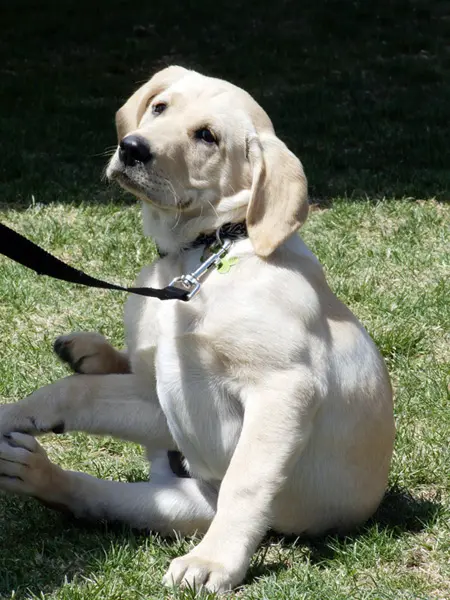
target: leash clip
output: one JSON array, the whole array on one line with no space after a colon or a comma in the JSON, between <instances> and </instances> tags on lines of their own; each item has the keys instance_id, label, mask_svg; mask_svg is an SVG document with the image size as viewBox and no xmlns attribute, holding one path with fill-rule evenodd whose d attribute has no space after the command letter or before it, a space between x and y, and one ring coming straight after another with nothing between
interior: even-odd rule
<instances>
[{"instance_id":1,"label":"leash clip","mask_svg":"<svg viewBox=\"0 0 450 600\"><path fill-rule=\"evenodd\" d=\"M228 253L232 245L231 241L227 239L221 241L219 236L216 237L221 245L218 249L216 244L209 248L213 253L198 266L196 270L191 273L182 275L173 279L169 285L183 290L187 292L186 300L189 300L199 292L201 285L200 279L208 272L219 263L224 256Z\"/></svg>"}]
</instances>

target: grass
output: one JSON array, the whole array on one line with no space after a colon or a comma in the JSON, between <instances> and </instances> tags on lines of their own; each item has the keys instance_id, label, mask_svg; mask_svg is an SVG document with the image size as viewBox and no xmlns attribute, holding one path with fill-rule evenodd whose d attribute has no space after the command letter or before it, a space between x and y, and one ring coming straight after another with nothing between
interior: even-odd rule
<instances>
[{"instance_id":1,"label":"grass","mask_svg":"<svg viewBox=\"0 0 450 600\"><path fill-rule=\"evenodd\" d=\"M113 113L135 85L162 65L176 62L233 80L255 95L273 118L278 131L302 159L311 184L311 195L318 204L301 234L324 264L332 288L359 316L385 356L394 385L397 437L388 493L374 519L349 538L327 537L316 541L267 538L255 556L245 585L231 598L410 599L447 598L450 593L450 459L449 447L450 304L448 300L450 221L449 188L450 89L449 2L397 1L375 3L315 0L311 2L244 3L199 2L192 5L146 3L133 7L121 0L94 3L69 0L56 10L50 1L37 4L20 0L2 9L0 131L3 142L0 157L0 218L59 256L93 274L130 284L141 265L154 259L153 243L142 238L139 210L131 199L100 182L105 148L114 144ZM83 525L42 508L33 501L1 496L0 505L0 598L82 599L193 598L191 591L168 593L159 581L171 558L186 551L192 540L169 541L117 527ZM40 277L0 258L0 398L12 402L67 373L50 352L55 336L73 330L100 330L119 346L123 343L121 314L124 298L121 294L83 289ZM146 477L146 465L139 446L77 434L44 439L53 459L65 467L89 472L101 477L135 481Z\"/></svg>"},{"instance_id":2,"label":"grass","mask_svg":"<svg viewBox=\"0 0 450 600\"><path fill-rule=\"evenodd\" d=\"M433 202L354 202L336 200L331 209L313 211L302 235L324 263L331 285L360 317L384 353L396 391L397 442L388 495L374 519L356 535L342 539L330 537L314 542L268 539L255 557L247 585L237 596L244 598L443 598L448 594L450 538L450 456L447 449L450 421L448 385L450 309L445 293L445 278L448 273L450 207ZM171 557L188 548L189 542L167 542L154 537L106 527L87 528L37 506L34 502L4 497L0 505L0 544L9 551L0 556L0 590L6 598L23 598L42 593L44 598L164 598L159 580ZM2 397L10 402L65 374L65 368L52 356L51 343L57 335L70 330L100 330L120 346L123 334L121 324L123 295L75 287L42 278L5 259L0 261L0 340ZM125 283L131 281L140 264L153 258L152 242L141 240L139 207L112 203L96 206L39 205L23 210L11 208L3 212L2 221L29 235L55 253L97 275ZM110 439L102 440L78 434L46 439L52 458L67 468L80 469L101 477L125 480L144 479L147 469L139 447Z\"/></svg>"}]
</instances>

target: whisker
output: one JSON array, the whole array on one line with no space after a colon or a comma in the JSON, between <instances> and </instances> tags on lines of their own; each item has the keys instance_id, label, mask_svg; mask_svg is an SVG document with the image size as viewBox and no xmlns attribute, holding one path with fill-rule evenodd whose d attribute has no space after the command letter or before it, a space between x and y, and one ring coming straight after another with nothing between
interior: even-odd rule
<instances>
[{"instance_id":1,"label":"whisker","mask_svg":"<svg viewBox=\"0 0 450 600\"><path fill-rule=\"evenodd\" d=\"M210 200L207 200L208 204L210 205L214 212L217 218L219 219L219 215L216 209L213 204L212 204Z\"/></svg>"},{"instance_id":2,"label":"whisker","mask_svg":"<svg viewBox=\"0 0 450 600\"><path fill-rule=\"evenodd\" d=\"M101 181L104 182L109 182L109 181L106 174L107 170L107 166L105 166L102 170L101 177Z\"/></svg>"},{"instance_id":3,"label":"whisker","mask_svg":"<svg viewBox=\"0 0 450 600\"><path fill-rule=\"evenodd\" d=\"M174 224L170 229L170 231L172 231L176 229L181 219L181 210L177 210L176 215L176 219Z\"/></svg>"},{"instance_id":4,"label":"whisker","mask_svg":"<svg viewBox=\"0 0 450 600\"><path fill-rule=\"evenodd\" d=\"M112 156L115 152L117 148L117 146L112 146L107 148L102 152L90 155L90 157L97 157Z\"/></svg>"}]
</instances>

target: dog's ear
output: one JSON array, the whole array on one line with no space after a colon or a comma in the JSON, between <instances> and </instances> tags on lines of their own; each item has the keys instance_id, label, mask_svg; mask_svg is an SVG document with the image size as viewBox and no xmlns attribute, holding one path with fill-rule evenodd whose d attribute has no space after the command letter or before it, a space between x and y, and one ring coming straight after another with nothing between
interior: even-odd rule
<instances>
[{"instance_id":1,"label":"dog's ear","mask_svg":"<svg viewBox=\"0 0 450 600\"><path fill-rule=\"evenodd\" d=\"M146 83L139 88L116 113L116 125L119 142L129 133L137 129L140 121L153 97L162 92L174 83L186 75L189 71L182 67L176 66L172 66L162 70L157 73Z\"/></svg>"},{"instance_id":2,"label":"dog's ear","mask_svg":"<svg viewBox=\"0 0 450 600\"><path fill-rule=\"evenodd\" d=\"M308 204L307 181L300 161L274 134L260 135L252 135L248 140L248 157L252 166L253 176L250 200L247 211L247 224L249 237L257 254L262 257L267 257L304 223L308 214Z\"/></svg>"}]
</instances>

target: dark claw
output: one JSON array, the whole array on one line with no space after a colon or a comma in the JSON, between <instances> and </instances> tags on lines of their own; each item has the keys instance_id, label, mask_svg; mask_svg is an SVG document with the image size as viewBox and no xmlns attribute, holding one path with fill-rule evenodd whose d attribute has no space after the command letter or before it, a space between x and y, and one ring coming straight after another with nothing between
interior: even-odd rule
<instances>
[{"instance_id":1,"label":"dark claw","mask_svg":"<svg viewBox=\"0 0 450 600\"><path fill-rule=\"evenodd\" d=\"M76 362L71 362L70 364L73 370L77 373L83 373L82 369L82 365L85 359L92 357L95 354L91 354L80 357Z\"/></svg>"},{"instance_id":2,"label":"dark claw","mask_svg":"<svg viewBox=\"0 0 450 600\"><path fill-rule=\"evenodd\" d=\"M64 422L59 422L61 423L56 424L51 430L53 433L58 434L63 434L65 431L65 426Z\"/></svg>"},{"instance_id":3,"label":"dark claw","mask_svg":"<svg viewBox=\"0 0 450 600\"><path fill-rule=\"evenodd\" d=\"M53 347L54 351L58 356L62 360L67 363L71 364L72 359L70 349L70 344L64 341L59 338L57 338L54 343Z\"/></svg>"},{"instance_id":4,"label":"dark claw","mask_svg":"<svg viewBox=\"0 0 450 600\"><path fill-rule=\"evenodd\" d=\"M184 458L182 454L178 451L169 450L167 453L170 467L173 473L179 477L184 478L190 478L190 475L186 469L184 465Z\"/></svg>"}]
</instances>

